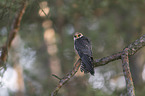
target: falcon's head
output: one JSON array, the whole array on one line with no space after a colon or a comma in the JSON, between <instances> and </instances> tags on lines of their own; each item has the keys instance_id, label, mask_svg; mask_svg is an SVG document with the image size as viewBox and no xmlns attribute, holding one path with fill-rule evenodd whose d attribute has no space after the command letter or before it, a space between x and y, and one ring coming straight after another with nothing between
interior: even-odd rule
<instances>
[{"instance_id":1,"label":"falcon's head","mask_svg":"<svg viewBox=\"0 0 145 96\"><path fill-rule=\"evenodd\" d=\"M74 35L74 40L81 38L83 35L84 34L80 33L76 32Z\"/></svg>"}]
</instances>

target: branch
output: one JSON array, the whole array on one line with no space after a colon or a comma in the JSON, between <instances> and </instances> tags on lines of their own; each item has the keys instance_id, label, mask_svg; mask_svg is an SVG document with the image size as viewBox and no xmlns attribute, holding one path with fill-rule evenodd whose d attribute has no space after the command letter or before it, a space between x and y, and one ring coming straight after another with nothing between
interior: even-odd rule
<instances>
[{"instance_id":1,"label":"branch","mask_svg":"<svg viewBox=\"0 0 145 96\"><path fill-rule=\"evenodd\" d=\"M57 95L57 94L59 90L66 82L70 80L70 78L74 76L76 72L77 72L81 62L80 58L79 60L76 61L78 62L76 62L74 67L72 71L70 72L59 81L59 83L55 89L51 94L51 96L53 96Z\"/></svg>"},{"instance_id":2,"label":"branch","mask_svg":"<svg viewBox=\"0 0 145 96\"><path fill-rule=\"evenodd\" d=\"M102 66L103 66L109 63L110 62L117 60L121 58L122 51L117 53L116 53L109 56L98 59L94 60L94 65L95 67Z\"/></svg>"},{"instance_id":3,"label":"branch","mask_svg":"<svg viewBox=\"0 0 145 96\"><path fill-rule=\"evenodd\" d=\"M134 86L133 83L131 74L129 66L128 53L128 48L126 48L126 50L125 48L121 57L122 61L122 63L123 71L126 82L127 92L128 96L135 96Z\"/></svg>"},{"instance_id":4,"label":"branch","mask_svg":"<svg viewBox=\"0 0 145 96\"><path fill-rule=\"evenodd\" d=\"M13 25L12 23L12 28L9 34L6 42L1 48L2 50L1 49L0 60L0 66L1 68L4 64L4 63L7 59L8 50L10 47L12 43L12 42L17 34L19 30L21 20L26 8L26 4L27 6L26 1L27 0L24 0L23 2L22 0L22 4L19 12L16 17L15 17Z\"/></svg>"},{"instance_id":5,"label":"branch","mask_svg":"<svg viewBox=\"0 0 145 96\"><path fill-rule=\"evenodd\" d=\"M22 4L19 12L15 18L13 23L12 26L11 33L10 31L7 41L7 45L9 49L10 47L12 43L12 42L17 34L19 30L21 21L22 19L23 14L24 15L27 3L26 0L22 1Z\"/></svg>"},{"instance_id":6,"label":"branch","mask_svg":"<svg viewBox=\"0 0 145 96\"><path fill-rule=\"evenodd\" d=\"M108 63L116 60L121 59L121 55L122 55L124 51L120 51L120 52L114 54L106 57L102 57L104 58L94 60L94 65L95 67L102 66L108 64ZM133 55L140 49L145 46L145 35L144 35L138 39L125 48L124 49L128 48L128 54L129 56Z\"/></svg>"},{"instance_id":7,"label":"branch","mask_svg":"<svg viewBox=\"0 0 145 96\"><path fill-rule=\"evenodd\" d=\"M116 60L121 59L122 55L123 57L124 51L120 51L120 52L113 54L109 56L94 60L94 65L95 67L102 66L108 64L108 63ZM138 39L125 48L123 49L126 49L127 47L128 51L128 56L134 55L138 50L145 46L145 35L144 35ZM77 66L74 66L73 70L69 73L73 73L74 74L66 75L64 78L66 79L61 79L59 83L55 89L52 93L51 96L56 96L59 90L70 78L74 76L78 69L79 68L80 64L80 60L76 61L79 62L79 63L76 63ZM74 73L74 69L77 69L75 72ZM128 85L128 82L127 83Z\"/></svg>"}]
</instances>

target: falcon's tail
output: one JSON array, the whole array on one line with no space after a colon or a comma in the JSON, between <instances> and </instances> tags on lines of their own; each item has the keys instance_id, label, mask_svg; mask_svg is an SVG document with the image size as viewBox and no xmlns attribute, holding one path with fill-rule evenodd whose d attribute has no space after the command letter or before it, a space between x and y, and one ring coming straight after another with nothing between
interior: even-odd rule
<instances>
[{"instance_id":1,"label":"falcon's tail","mask_svg":"<svg viewBox=\"0 0 145 96\"><path fill-rule=\"evenodd\" d=\"M81 67L81 71L85 71L83 72L86 73L90 72L92 76L93 74L94 76L94 71L93 58L85 54L84 54L81 59L82 61Z\"/></svg>"}]
</instances>

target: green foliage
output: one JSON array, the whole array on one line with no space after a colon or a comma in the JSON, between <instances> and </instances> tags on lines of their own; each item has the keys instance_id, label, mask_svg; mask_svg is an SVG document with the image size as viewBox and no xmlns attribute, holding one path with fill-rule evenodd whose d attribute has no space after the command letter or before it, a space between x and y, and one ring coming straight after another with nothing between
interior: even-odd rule
<instances>
[{"instance_id":1,"label":"green foliage","mask_svg":"<svg viewBox=\"0 0 145 96\"><path fill-rule=\"evenodd\" d=\"M75 56L73 36L74 32L78 31L82 33L86 36L92 41L93 55L94 59L100 58L117 52L121 50L130 43L145 33L145 28L144 24L145 20L145 11L144 0L131 0L127 1L121 0L28 0L28 5L22 20L19 33L21 39L24 44L24 47L19 46L19 48L28 50L30 48L29 52L34 51L36 52L35 57L34 55L35 60L31 66L32 70L24 67L24 73L25 90L26 88L25 94L29 96L45 96L51 93L56 86L58 81L54 79L51 75L51 65L50 58L57 58L60 65L61 73L61 77L63 76L71 70L75 61ZM94 89L88 82L89 77L86 75L82 77L75 77L69 82L61 89L58 96L69 96L87 96L118 96L123 93L125 93L125 91L115 89L114 91L110 91L110 93L105 92L101 89ZM21 6L22 0L1 0L0 3L0 47L6 42L8 33L10 32L11 26L12 23ZM118 61L110 63L112 64L100 67L100 73L104 79L104 85L107 91L110 87L109 82L115 75L122 73L121 62ZM49 54L47 50L50 45L47 45L44 39L44 35L45 29L42 24L47 20L53 21L51 28L53 28L55 32L55 36L56 42L54 43L57 47L57 51L55 55ZM39 14L40 7L39 4L45 1L50 9L50 13L47 14L47 16L41 17ZM136 87L136 92L137 96L142 96L144 93L144 88ZM114 72L108 78L103 75L112 71ZM20 56L25 54L23 52L16 50L16 53L20 53ZM27 62L32 59L27 57L30 53L23 57L27 58ZM136 68L143 68L144 63L139 66L136 66ZM3 28L6 28L7 32L2 32ZM15 58L12 53L11 57ZM12 62L10 59L10 65ZM14 94L13 92L10 94Z\"/></svg>"}]
</instances>

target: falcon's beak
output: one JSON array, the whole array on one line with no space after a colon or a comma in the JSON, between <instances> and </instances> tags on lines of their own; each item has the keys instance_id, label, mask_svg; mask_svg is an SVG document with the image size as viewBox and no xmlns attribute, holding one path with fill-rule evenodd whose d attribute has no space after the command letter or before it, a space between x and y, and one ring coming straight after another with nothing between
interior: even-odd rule
<instances>
[{"instance_id":1,"label":"falcon's beak","mask_svg":"<svg viewBox=\"0 0 145 96\"><path fill-rule=\"evenodd\" d=\"M74 36L76 36L76 38L78 38L78 34Z\"/></svg>"},{"instance_id":2,"label":"falcon's beak","mask_svg":"<svg viewBox=\"0 0 145 96\"><path fill-rule=\"evenodd\" d=\"M75 40L82 37L83 36L82 33L80 33L76 32L74 36L74 40Z\"/></svg>"}]
</instances>

